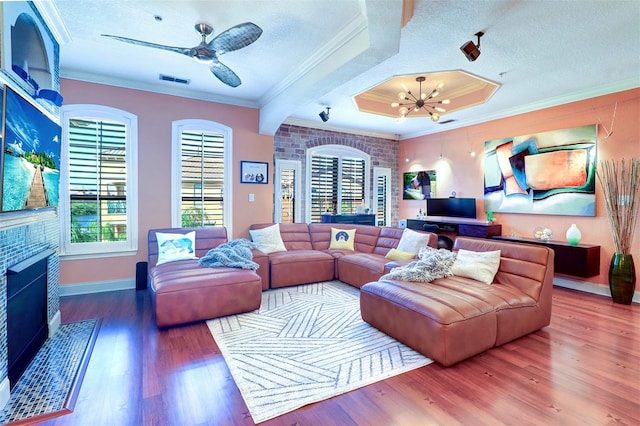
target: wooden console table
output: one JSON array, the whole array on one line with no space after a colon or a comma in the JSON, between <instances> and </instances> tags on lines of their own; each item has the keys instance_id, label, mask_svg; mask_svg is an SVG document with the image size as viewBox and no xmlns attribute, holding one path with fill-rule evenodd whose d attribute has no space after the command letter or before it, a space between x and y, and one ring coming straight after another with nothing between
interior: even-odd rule
<instances>
[{"instance_id":1,"label":"wooden console table","mask_svg":"<svg viewBox=\"0 0 640 426\"><path fill-rule=\"evenodd\" d=\"M555 254L554 268L555 272L568 275L585 278L596 276L600 274L600 245L579 244L574 246L566 242L556 241L552 240L548 241L543 241L531 238L515 238L504 236L495 236L492 238L496 239L528 244L534 244L546 246L554 250Z\"/></svg>"},{"instance_id":2,"label":"wooden console table","mask_svg":"<svg viewBox=\"0 0 640 426\"><path fill-rule=\"evenodd\" d=\"M484 238L489 238L501 235L501 224L489 223L481 221L467 220L462 219L458 220L454 219L436 219L429 218L425 219L407 219L407 228L415 230L424 230L428 231L437 225L438 233L449 234L454 236L464 236Z\"/></svg>"}]
</instances>

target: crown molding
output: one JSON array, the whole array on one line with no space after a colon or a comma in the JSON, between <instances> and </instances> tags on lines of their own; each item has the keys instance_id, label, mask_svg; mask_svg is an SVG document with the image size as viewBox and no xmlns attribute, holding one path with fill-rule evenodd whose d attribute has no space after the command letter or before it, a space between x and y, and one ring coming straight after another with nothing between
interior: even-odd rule
<instances>
[{"instance_id":1,"label":"crown molding","mask_svg":"<svg viewBox=\"0 0 640 426\"><path fill-rule=\"evenodd\" d=\"M78 71L61 70L61 78L86 82L91 83L113 86L129 89L180 97L242 107L253 108L259 108L258 103L245 100L233 97L209 95L200 91L186 89L179 87L168 87L158 84L153 84L101 75L97 75Z\"/></svg>"},{"instance_id":2,"label":"crown molding","mask_svg":"<svg viewBox=\"0 0 640 426\"><path fill-rule=\"evenodd\" d=\"M47 26L56 40L61 44L68 43L72 39L64 23L54 2L53 1L33 0L34 5L40 13Z\"/></svg>"}]
</instances>

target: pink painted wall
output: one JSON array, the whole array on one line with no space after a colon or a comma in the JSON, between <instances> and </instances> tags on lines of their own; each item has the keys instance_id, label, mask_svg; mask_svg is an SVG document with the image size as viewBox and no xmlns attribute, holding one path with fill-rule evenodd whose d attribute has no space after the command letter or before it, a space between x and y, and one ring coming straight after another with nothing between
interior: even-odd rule
<instances>
[{"instance_id":1,"label":"pink painted wall","mask_svg":"<svg viewBox=\"0 0 640 426\"><path fill-rule=\"evenodd\" d=\"M135 262L145 261L147 256L146 241L148 228L170 227L171 222L170 204L171 134L173 121L184 119L203 119L220 123L233 129L233 178L231 184L233 220L230 238L249 237L248 228L253 223L273 221L273 165L274 137L258 134L259 113L257 109L240 107L110 86L63 79L60 85L65 104L97 104L122 109L138 116L138 150L139 218L139 250L137 256L128 256L82 260L60 260L60 285L125 279L135 277ZM239 184L239 166L241 160L268 162L270 176L268 185ZM255 202L248 203L249 193L255 193Z\"/></svg>"},{"instance_id":2,"label":"pink painted wall","mask_svg":"<svg viewBox=\"0 0 640 426\"><path fill-rule=\"evenodd\" d=\"M402 172L429 169L437 169L437 197L448 197L454 190L460 197L473 197L477 199L477 218L486 219L483 207L483 156L484 142L488 140L592 124L598 124L598 160L640 157L640 88L621 92L458 129L432 135L401 141L399 155L399 179L402 179ZM601 245L600 275L586 280L598 284L608 285L607 273L614 248L601 187L598 181L596 187L596 217L513 214L495 214L498 223L502 224L502 235L509 235L514 231L524 237L533 237L533 231L536 226L544 225L553 231L554 239L566 241L565 232L573 222L582 232L582 243ZM424 201L400 200L399 218L413 218L420 208L426 207ZM640 226L636 226L632 247L632 254L636 263L636 270L640 269ZM610 129L615 103L618 102L613 135L604 140L606 134L601 124ZM472 151L476 153L475 157L469 156Z\"/></svg>"}]
</instances>

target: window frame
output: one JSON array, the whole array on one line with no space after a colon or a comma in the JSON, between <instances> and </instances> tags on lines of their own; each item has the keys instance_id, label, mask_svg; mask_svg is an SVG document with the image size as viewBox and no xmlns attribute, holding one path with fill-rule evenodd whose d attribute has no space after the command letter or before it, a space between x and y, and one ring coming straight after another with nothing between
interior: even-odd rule
<instances>
[{"instance_id":1,"label":"window frame","mask_svg":"<svg viewBox=\"0 0 640 426\"><path fill-rule=\"evenodd\" d=\"M233 222L232 207L232 195L231 187L233 183L232 179L233 173L233 164L231 160L233 143L233 132L232 128L213 121L198 119L186 119L182 120L177 120L172 122L171 178L171 226L175 228L182 228L182 216L181 207L182 203L181 186L182 179L181 146L181 136L183 132L209 132L222 134L224 139L224 160L223 211L223 225L216 224L216 226L224 226L227 230L227 235L232 235L232 226Z\"/></svg>"},{"instance_id":2,"label":"window frame","mask_svg":"<svg viewBox=\"0 0 640 426\"><path fill-rule=\"evenodd\" d=\"M330 157L336 157L339 159L338 168L338 180L337 184L338 206L341 206L342 182L342 159L345 158L364 160L364 191L363 195L365 205L371 206L371 163L369 154L355 148L342 145L323 145L318 147L308 148L306 158L306 186L305 190L307 195L305 202L305 221L311 224L312 184L312 156L319 155Z\"/></svg>"},{"instance_id":3,"label":"window frame","mask_svg":"<svg viewBox=\"0 0 640 426\"><path fill-rule=\"evenodd\" d=\"M372 197L371 212L376 216L376 224L377 226L390 226L391 218L391 177L392 173L390 168L384 167L373 167L373 180L374 190L372 193ZM384 178L386 181L386 189L383 200L384 204L384 221L383 225L378 222L378 216L379 212L378 205L379 200L378 197L378 182L379 178Z\"/></svg>"},{"instance_id":4,"label":"window frame","mask_svg":"<svg viewBox=\"0 0 640 426\"><path fill-rule=\"evenodd\" d=\"M112 257L137 254L138 246L138 178L137 174L138 154L138 119L136 115L126 111L102 105L84 104L74 104L61 107L60 112L62 131L61 162L60 182L61 194L58 208L60 219L60 256L71 259L78 258ZM69 121L73 118L86 118L98 120L108 120L125 123L126 129L125 146L126 168L126 192L127 239L123 241L117 241L82 243L71 243L70 165L69 136Z\"/></svg>"}]
</instances>

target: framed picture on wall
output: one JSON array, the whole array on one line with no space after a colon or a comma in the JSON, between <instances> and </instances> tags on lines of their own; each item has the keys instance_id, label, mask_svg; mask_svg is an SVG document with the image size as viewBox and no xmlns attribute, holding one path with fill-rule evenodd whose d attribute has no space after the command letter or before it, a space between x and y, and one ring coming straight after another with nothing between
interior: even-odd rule
<instances>
[{"instance_id":1,"label":"framed picture on wall","mask_svg":"<svg viewBox=\"0 0 640 426\"><path fill-rule=\"evenodd\" d=\"M268 182L268 163L264 162L241 161L240 174L240 183L267 184Z\"/></svg>"},{"instance_id":2,"label":"framed picture on wall","mask_svg":"<svg viewBox=\"0 0 640 426\"><path fill-rule=\"evenodd\" d=\"M403 200L423 200L427 198L432 198L436 196L436 170L422 170L424 171L406 172L403 175Z\"/></svg>"}]
</instances>

